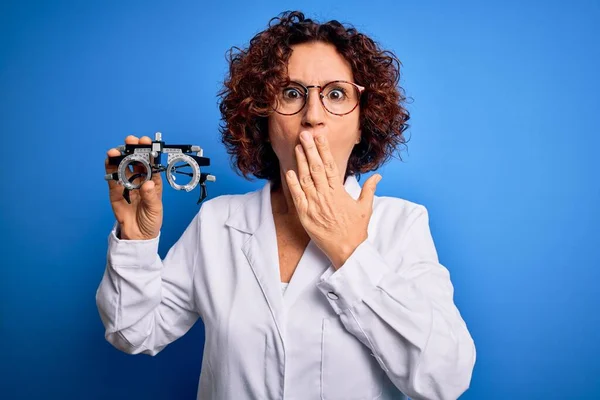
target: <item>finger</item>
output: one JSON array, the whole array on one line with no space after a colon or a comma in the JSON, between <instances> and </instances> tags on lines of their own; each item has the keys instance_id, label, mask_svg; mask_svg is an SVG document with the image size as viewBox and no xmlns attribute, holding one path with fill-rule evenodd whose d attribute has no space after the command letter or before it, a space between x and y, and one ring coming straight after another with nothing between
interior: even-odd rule
<instances>
[{"instance_id":1,"label":"finger","mask_svg":"<svg viewBox=\"0 0 600 400\"><path fill-rule=\"evenodd\" d=\"M162 205L158 196L157 197L156 188L153 181L148 181L143 184L140 189L141 201L148 211L153 212L160 212Z\"/></svg>"},{"instance_id":2,"label":"finger","mask_svg":"<svg viewBox=\"0 0 600 400\"><path fill-rule=\"evenodd\" d=\"M113 157L120 156L121 154L119 150L115 148L109 149L106 154L108 156L105 160L105 167L106 173L109 173L114 172L118 169L118 165L113 165L109 164L109 157Z\"/></svg>"},{"instance_id":3,"label":"finger","mask_svg":"<svg viewBox=\"0 0 600 400\"><path fill-rule=\"evenodd\" d=\"M115 173L118 169L118 165L115 165L109 164L109 157L113 157L120 156L121 154L119 150L115 148L111 149L107 151L107 156L105 160L105 170L106 174L111 174ZM110 189L111 189L117 186L117 181L110 179L112 180L108 180L108 184Z\"/></svg>"},{"instance_id":4,"label":"finger","mask_svg":"<svg viewBox=\"0 0 600 400\"><path fill-rule=\"evenodd\" d=\"M358 200L359 203L363 205L368 209L372 209L373 202L375 194L377 184L382 179L381 175L377 174L372 176L367 180L363 186L360 194Z\"/></svg>"},{"instance_id":5,"label":"finger","mask_svg":"<svg viewBox=\"0 0 600 400\"><path fill-rule=\"evenodd\" d=\"M317 190L322 191L329 188L329 186L325 172L323 162L320 155L313 138L313 134L306 131L300 135L301 139L301 144L303 145L304 153L307 159L310 172L312 179Z\"/></svg>"},{"instance_id":6,"label":"finger","mask_svg":"<svg viewBox=\"0 0 600 400\"><path fill-rule=\"evenodd\" d=\"M163 186L161 175L161 174L162 173L153 171L150 179L154 184L154 190L159 198L160 198L161 194L162 194Z\"/></svg>"},{"instance_id":7,"label":"finger","mask_svg":"<svg viewBox=\"0 0 600 400\"><path fill-rule=\"evenodd\" d=\"M125 138L125 143L128 144L137 144L139 143L139 139L138 137L133 135L130 135Z\"/></svg>"},{"instance_id":8,"label":"finger","mask_svg":"<svg viewBox=\"0 0 600 400\"><path fill-rule=\"evenodd\" d=\"M325 135L321 133L315 136L315 140L317 149L321 158L323 165L325 174L330 188L335 188L343 185L342 184L337 166L332 154L331 153L329 143Z\"/></svg>"},{"instance_id":9,"label":"finger","mask_svg":"<svg viewBox=\"0 0 600 400\"><path fill-rule=\"evenodd\" d=\"M309 168L309 167L305 153L301 144L298 144L295 148L297 164L297 168L298 172L297 177L302 188L306 194L310 194L316 190Z\"/></svg>"},{"instance_id":10,"label":"finger","mask_svg":"<svg viewBox=\"0 0 600 400\"><path fill-rule=\"evenodd\" d=\"M293 170L289 170L285 176L288 187L295 206L298 213L304 212L306 208L307 200L305 192L303 190L297 175Z\"/></svg>"}]
</instances>

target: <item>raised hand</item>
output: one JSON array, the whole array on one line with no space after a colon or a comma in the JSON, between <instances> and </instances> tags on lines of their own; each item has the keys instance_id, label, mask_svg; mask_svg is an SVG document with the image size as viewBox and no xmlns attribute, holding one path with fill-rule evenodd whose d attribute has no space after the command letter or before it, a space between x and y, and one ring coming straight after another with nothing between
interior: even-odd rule
<instances>
[{"instance_id":1,"label":"raised hand","mask_svg":"<svg viewBox=\"0 0 600 400\"><path fill-rule=\"evenodd\" d=\"M152 179L146 182L138 189L130 191L130 205L123 196L123 187L114 180L108 180L109 196L114 215L121 227L121 239L134 240L146 240L156 238L160 231L163 219L162 191L163 187L161 174L153 174ZM118 149L114 148L108 151L105 161L106 174L117 172L118 165L108 165L108 157L118 156L122 153ZM139 139L135 136L131 135L125 139L125 144L152 144L152 139L146 135ZM135 166L132 171L127 172L128 179L135 173L146 172L142 166ZM138 183L145 178L138 178L133 182Z\"/></svg>"}]
</instances>

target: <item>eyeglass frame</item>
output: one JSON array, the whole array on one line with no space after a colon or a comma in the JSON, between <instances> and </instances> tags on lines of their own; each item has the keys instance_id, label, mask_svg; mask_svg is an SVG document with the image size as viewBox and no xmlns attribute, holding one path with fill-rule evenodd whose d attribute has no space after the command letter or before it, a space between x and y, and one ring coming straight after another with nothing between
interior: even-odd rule
<instances>
[{"instance_id":1,"label":"eyeglass frame","mask_svg":"<svg viewBox=\"0 0 600 400\"><path fill-rule=\"evenodd\" d=\"M304 109L307 103L309 93L309 89L314 88L319 88L319 98L322 105L325 110L333 115L342 116L349 114L355 110L359 106L361 97L366 88L355 83L343 80L335 80L328 82L323 86L319 85L312 85L306 86L296 81L289 81L289 84L283 87L286 87L290 84L294 83L300 86L305 90L304 96L304 102L302 106L299 110L295 112L290 114L286 114L276 110L273 106L272 109L276 112L281 115L287 116L291 116L297 114ZM349 111L342 114L334 113L328 109L325 105L323 101L324 96L323 93L323 89L329 85L335 83L347 83L353 85L359 92L358 100L354 107Z\"/></svg>"}]
</instances>

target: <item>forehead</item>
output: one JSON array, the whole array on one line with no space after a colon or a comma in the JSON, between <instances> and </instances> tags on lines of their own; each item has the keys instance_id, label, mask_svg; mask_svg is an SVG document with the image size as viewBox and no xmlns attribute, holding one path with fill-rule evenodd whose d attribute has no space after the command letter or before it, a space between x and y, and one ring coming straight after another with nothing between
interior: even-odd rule
<instances>
[{"instance_id":1,"label":"forehead","mask_svg":"<svg viewBox=\"0 0 600 400\"><path fill-rule=\"evenodd\" d=\"M288 62L288 74L290 79L307 85L318 84L323 84L335 80L348 80L352 81L353 76L351 67L349 63L342 55L338 53L334 45L321 42L310 42L291 46L292 52Z\"/></svg>"}]
</instances>

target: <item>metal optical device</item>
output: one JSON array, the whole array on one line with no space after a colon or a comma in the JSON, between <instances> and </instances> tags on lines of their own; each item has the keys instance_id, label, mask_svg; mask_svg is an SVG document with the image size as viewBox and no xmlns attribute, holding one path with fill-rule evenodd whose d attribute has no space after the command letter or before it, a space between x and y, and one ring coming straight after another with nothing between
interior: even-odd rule
<instances>
[{"instance_id":1,"label":"metal optical device","mask_svg":"<svg viewBox=\"0 0 600 400\"><path fill-rule=\"evenodd\" d=\"M152 178L152 174L160 173L166 171L167 180L173 189L191 191L200 183L201 189L198 205L207 197L206 181L216 182L216 176L201 172L200 167L210 166L210 159L203 156L203 151L201 147L192 145L168 145L163 141L161 132L155 132L155 139L151 144L123 145L119 146L120 156L109 157L109 165L118 165L117 172L105 174L105 180L115 180L124 187L123 196L130 205L130 191L140 188L144 183ZM166 164L162 163L166 154Z\"/></svg>"}]
</instances>

